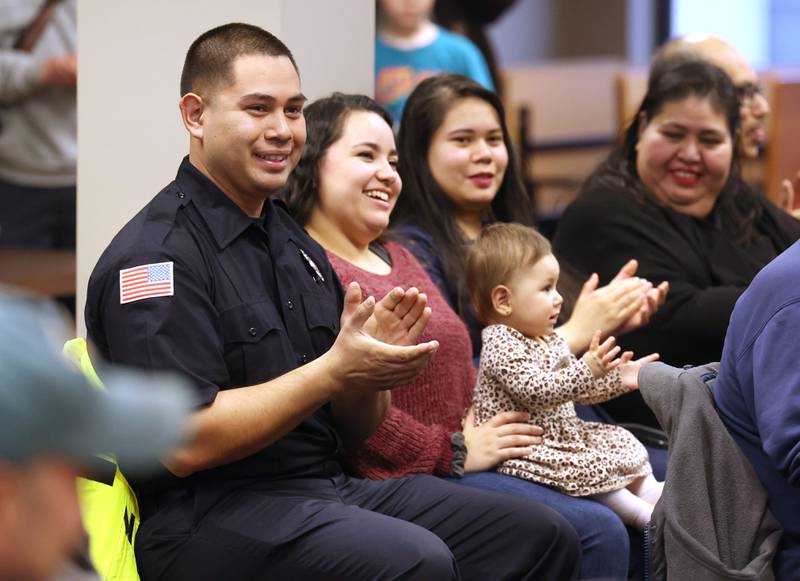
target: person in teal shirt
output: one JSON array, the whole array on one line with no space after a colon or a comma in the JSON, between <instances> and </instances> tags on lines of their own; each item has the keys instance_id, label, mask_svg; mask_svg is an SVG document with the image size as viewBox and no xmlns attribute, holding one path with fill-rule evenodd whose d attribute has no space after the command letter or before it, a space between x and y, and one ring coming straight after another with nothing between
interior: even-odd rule
<instances>
[{"instance_id":1,"label":"person in teal shirt","mask_svg":"<svg viewBox=\"0 0 800 581\"><path fill-rule=\"evenodd\" d=\"M443 73L457 73L471 78L490 90L495 89L486 61L476 46L468 39L438 26L431 21L434 0L410 2L406 0L377 0L378 30L376 37L375 68L375 99L392 114L395 126L399 125L403 107L408 96L423 79Z\"/></svg>"}]
</instances>

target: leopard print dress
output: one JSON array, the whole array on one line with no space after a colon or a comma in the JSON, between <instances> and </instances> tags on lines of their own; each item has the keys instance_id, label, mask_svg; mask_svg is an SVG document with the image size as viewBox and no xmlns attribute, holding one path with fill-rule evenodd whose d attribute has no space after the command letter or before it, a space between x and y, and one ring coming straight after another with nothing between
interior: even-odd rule
<instances>
[{"instance_id":1,"label":"leopard print dress","mask_svg":"<svg viewBox=\"0 0 800 581\"><path fill-rule=\"evenodd\" d=\"M498 472L545 484L571 496L588 496L622 489L636 479L652 473L645 447L628 431L618 426L584 421L577 417L573 402L588 404L603 402L626 392L617 369L602 378L595 379L588 365L572 355L565 341L555 333L544 338L544 342L528 338L506 325L492 325L483 330L483 345L474 401L476 420L479 425L503 411L528 411L531 415L530 423L544 428L543 445L533 446L533 453L523 458L505 461L498 468Z\"/></svg>"}]
</instances>

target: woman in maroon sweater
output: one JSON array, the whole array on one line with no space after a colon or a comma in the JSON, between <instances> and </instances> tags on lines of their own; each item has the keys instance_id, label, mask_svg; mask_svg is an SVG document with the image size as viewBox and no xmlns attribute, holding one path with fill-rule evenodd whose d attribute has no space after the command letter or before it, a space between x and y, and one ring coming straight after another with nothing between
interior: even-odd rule
<instances>
[{"instance_id":1,"label":"woman in maroon sweater","mask_svg":"<svg viewBox=\"0 0 800 581\"><path fill-rule=\"evenodd\" d=\"M440 348L432 361L412 384L392 390L392 403L380 428L357 450L350 451L350 464L359 475L379 479L423 473L452 478L466 485L505 492L543 503L561 513L576 528L583 547L582 577L625 578L627 570L628 538L620 519L607 508L591 500L569 497L541 485L495 473L493 468L503 460L528 455L530 447L541 443L541 429L528 424L529 414L513 412L503 413L478 428L468 411L476 378L467 328L414 257L399 244L381 239L402 185L396 169L397 156L389 114L368 97L337 94L309 105L305 111L309 137L301 159L289 180L284 197L291 213L325 249L344 286L356 280L369 295L382 296L395 287L415 287L426 296L432 313L422 340L439 340Z\"/></svg>"}]
</instances>

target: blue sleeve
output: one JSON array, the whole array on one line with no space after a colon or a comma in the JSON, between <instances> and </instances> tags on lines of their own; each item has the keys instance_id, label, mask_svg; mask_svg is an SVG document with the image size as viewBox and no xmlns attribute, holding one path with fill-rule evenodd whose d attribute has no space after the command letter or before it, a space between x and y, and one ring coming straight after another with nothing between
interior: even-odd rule
<instances>
[{"instance_id":1,"label":"blue sleeve","mask_svg":"<svg viewBox=\"0 0 800 581\"><path fill-rule=\"evenodd\" d=\"M764 451L776 467L792 486L800 488L800 366L798 362L797 328L800 323L800 304L796 303L783 308L771 318L755 342L752 353L754 393L753 402L755 416Z\"/></svg>"}]
</instances>

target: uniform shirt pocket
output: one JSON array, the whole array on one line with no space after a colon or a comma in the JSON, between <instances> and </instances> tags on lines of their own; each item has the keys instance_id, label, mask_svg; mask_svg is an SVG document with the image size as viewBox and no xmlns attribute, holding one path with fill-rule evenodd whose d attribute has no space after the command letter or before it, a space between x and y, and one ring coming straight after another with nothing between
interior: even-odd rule
<instances>
[{"instance_id":1,"label":"uniform shirt pocket","mask_svg":"<svg viewBox=\"0 0 800 581\"><path fill-rule=\"evenodd\" d=\"M320 355L329 349L333 343L340 329L340 314L337 302L326 294L315 292L301 292L306 325L310 333L316 357Z\"/></svg>"},{"instance_id":2,"label":"uniform shirt pocket","mask_svg":"<svg viewBox=\"0 0 800 581\"><path fill-rule=\"evenodd\" d=\"M238 387L256 384L272 379L294 368L294 356L281 319L274 305L268 300L253 303L241 304L223 311L220 316L224 344L225 358L231 378L231 387Z\"/></svg>"}]
</instances>

